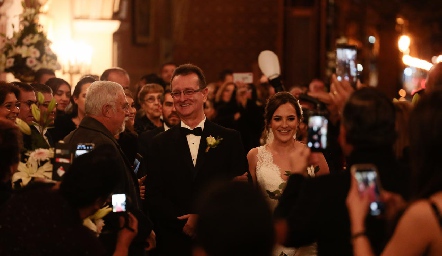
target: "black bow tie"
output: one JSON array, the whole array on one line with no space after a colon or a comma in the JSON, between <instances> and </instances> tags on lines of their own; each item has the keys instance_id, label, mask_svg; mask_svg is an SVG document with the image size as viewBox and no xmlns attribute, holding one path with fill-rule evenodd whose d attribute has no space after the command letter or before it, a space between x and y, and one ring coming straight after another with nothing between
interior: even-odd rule
<instances>
[{"instance_id":1,"label":"black bow tie","mask_svg":"<svg viewBox=\"0 0 442 256\"><path fill-rule=\"evenodd\" d=\"M185 136L191 134L192 134L196 136L202 136L202 132L203 132L201 127L197 127L192 130L191 130L187 128L181 127L180 129L182 134Z\"/></svg>"}]
</instances>

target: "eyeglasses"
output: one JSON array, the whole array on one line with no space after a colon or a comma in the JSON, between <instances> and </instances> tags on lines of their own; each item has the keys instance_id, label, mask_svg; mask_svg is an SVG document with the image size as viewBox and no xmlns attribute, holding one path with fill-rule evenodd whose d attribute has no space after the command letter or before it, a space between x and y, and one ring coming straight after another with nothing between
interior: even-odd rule
<instances>
[{"instance_id":1,"label":"eyeglasses","mask_svg":"<svg viewBox=\"0 0 442 256\"><path fill-rule=\"evenodd\" d=\"M28 100L25 102L21 102L24 104L25 104L30 108L32 104L37 104L37 102L36 101Z\"/></svg>"},{"instance_id":2,"label":"eyeglasses","mask_svg":"<svg viewBox=\"0 0 442 256\"><path fill-rule=\"evenodd\" d=\"M181 93L185 95L186 96L190 96L196 93L197 92L199 92L203 90L204 89L195 89L197 90L190 89L186 89L182 91L175 91L170 93L172 97L173 98L177 98L181 96Z\"/></svg>"},{"instance_id":3,"label":"eyeglasses","mask_svg":"<svg viewBox=\"0 0 442 256\"><path fill-rule=\"evenodd\" d=\"M155 97L156 96L151 96L147 98L146 97L144 101L149 103L153 103L157 100L159 102L161 102L162 97L161 96Z\"/></svg>"},{"instance_id":4,"label":"eyeglasses","mask_svg":"<svg viewBox=\"0 0 442 256\"><path fill-rule=\"evenodd\" d=\"M19 102L15 102L17 103L7 103L0 106L6 107L5 108L9 111L11 111L13 107L18 108L16 109L20 110L20 105L21 103Z\"/></svg>"}]
</instances>

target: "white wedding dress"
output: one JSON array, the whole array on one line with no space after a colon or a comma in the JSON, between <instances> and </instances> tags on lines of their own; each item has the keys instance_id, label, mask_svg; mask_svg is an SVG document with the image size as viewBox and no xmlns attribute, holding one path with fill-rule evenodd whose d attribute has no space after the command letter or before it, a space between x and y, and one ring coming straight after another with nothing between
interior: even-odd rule
<instances>
[{"instance_id":1,"label":"white wedding dress","mask_svg":"<svg viewBox=\"0 0 442 256\"><path fill-rule=\"evenodd\" d=\"M281 172L279 168L273 161L273 157L271 152L267 150L266 146L259 146L257 156L256 175L257 181L265 196L273 212L276 207L278 202L277 197L276 199L278 193L282 193L281 185L281 184L285 182L281 176ZM298 248L290 248L284 247L280 245L276 245L273 252L273 256L281 256L285 255L290 256L316 256L317 254L316 244L310 245ZM274 195L269 195L269 192L275 194L276 194L276 198Z\"/></svg>"}]
</instances>

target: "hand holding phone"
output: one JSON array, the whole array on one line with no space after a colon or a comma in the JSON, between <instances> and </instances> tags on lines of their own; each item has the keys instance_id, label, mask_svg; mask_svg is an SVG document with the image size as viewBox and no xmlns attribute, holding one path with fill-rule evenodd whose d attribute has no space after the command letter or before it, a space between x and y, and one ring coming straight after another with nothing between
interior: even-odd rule
<instances>
[{"instance_id":1,"label":"hand holding phone","mask_svg":"<svg viewBox=\"0 0 442 256\"><path fill-rule=\"evenodd\" d=\"M381 188L379 180L376 166L372 164L356 164L351 167L351 172L356 179L357 180L359 193L363 193L368 195L370 203L369 204L369 214L373 216L377 216L383 214L384 210L384 205L380 199L380 190Z\"/></svg>"}]
</instances>

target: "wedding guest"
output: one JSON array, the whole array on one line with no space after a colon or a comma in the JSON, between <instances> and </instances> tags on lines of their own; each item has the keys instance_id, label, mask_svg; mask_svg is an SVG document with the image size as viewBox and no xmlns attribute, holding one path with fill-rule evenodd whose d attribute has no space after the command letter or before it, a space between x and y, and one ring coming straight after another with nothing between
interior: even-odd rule
<instances>
[{"instance_id":1,"label":"wedding guest","mask_svg":"<svg viewBox=\"0 0 442 256\"><path fill-rule=\"evenodd\" d=\"M4 118L0 116L0 207L8 200L12 193L11 180L12 175L17 169L20 157L20 153L22 140L22 136L19 130L15 124ZM0 88L4 87L2 84Z\"/></svg>"},{"instance_id":2,"label":"wedding guest","mask_svg":"<svg viewBox=\"0 0 442 256\"><path fill-rule=\"evenodd\" d=\"M407 193L406 178L408 174L405 168L397 161L393 151L393 145L396 139L395 124L395 111L392 102L385 95L373 88L366 87L356 91L351 95L343 109L340 130L340 143L343 151L347 158L347 167L345 171L306 180L302 174L293 173L289 178L286 187L275 210L276 219L282 219L286 221L278 221L277 228L288 228L286 240L283 236L278 236L278 240L289 246L299 247L316 241L318 245L318 255L352 255L352 249L350 241L350 221L345 203L345 199L350 188L351 174L349 170L353 164L373 163L377 167L382 187L390 191L403 195ZM380 252L385 244L386 233L385 219L374 216L367 216L367 234L378 252ZM299 163L303 162L301 155Z\"/></svg>"},{"instance_id":3,"label":"wedding guest","mask_svg":"<svg viewBox=\"0 0 442 256\"><path fill-rule=\"evenodd\" d=\"M29 125L34 121L34 118L31 111L31 105L37 103L36 95L34 91L33 87L26 83L22 82L13 82L11 83L18 87L20 91L20 95L18 99L20 103L20 112L18 116L18 117Z\"/></svg>"},{"instance_id":4,"label":"wedding guest","mask_svg":"<svg viewBox=\"0 0 442 256\"><path fill-rule=\"evenodd\" d=\"M146 131L154 129L162 126L161 115L161 98L164 91L163 86L156 84L145 84L138 94L138 99L141 106L145 114L138 118L136 118L134 126L137 133L140 134Z\"/></svg>"},{"instance_id":5,"label":"wedding guest","mask_svg":"<svg viewBox=\"0 0 442 256\"><path fill-rule=\"evenodd\" d=\"M131 203L131 211L136 217L139 223L138 228L139 232L135 241L130 247L131 255L144 255L144 251L145 243L151 241L149 249L152 249L155 234L152 231L152 225L149 218L142 212L138 182L131 165L122 151L115 137L124 130L126 117L129 115L129 105L126 99L123 88L118 83L107 81L96 81L91 84L86 92L85 107L86 116L82 120L77 129L73 131L63 140L69 147L71 151L74 151L79 143L93 143L97 147L101 145L110 145L113 150L112 154L117 161L113 168L118 170L120 179L115 193L124 193ZM107 241L105 245L109 248L115 247L116 232L109 232L106 237L100 236ZM113 214L110 214L108 218L111 218Z\"/></svg>"},{"instance_id":6,"label":"wedding guest","mask_svg":"<svg viewBox=\"0 0 442 256\"><path fill-rule=\"evenodd\" d=\"M146 131L139 135L138 144L139 153L147 160L148 148L152 141L153 137L160 133L168 130L172 127L180 123L180 119L175 109L173 99L171 95L171 90L166 90L163 95L162 105L162 109L163 125L152 130Z\"/></svg>"},{"instance_id":7,"label":"wedding guest","mask_svg":"<svg viewBox=\"0 0 442 256\"><path fill-rule=\"evenodd\" d=\"M144 85L149 84L158 84L162 86L164 89L166 86L166 85L163 81L157 74L153 73L145 75L142 76L137 84L137 86L135 92L135 100L137 111L141 109L141 104L139 103L138 96L140 91ZM140 117L145 114L144 111L140 111L140 114L139 117L137 112L137 118Z\"/></svg>"},{"instance_id":8,"label":"wedding guest","mask_svg":"<svg viewBox=\"0 0 442 256\"><path fill-rule=\"evenodd\" d=\"M15 193L0 212L0 255L109 255L113 252L117 255L128 255L128 249L137 232L137 220L130 213L127 219L128 223L123 224L125 220L121 218L122 225L118 235L116 250L106 252L94 232L83 225L83 220L101 208L118 183L120 177L118 171L114 167L117 162L113 155L112 149L103 146L97 148L90 153L85 154L76 158L68 172L64 175L59 189L52 183L35 182ZM133 231L129 230L126 226L131 227Z\"/></svg>"},{"instance_id":9,"label":"wedding guest","mask_svg":"<svg viewBox=\"0 0 442 256\"><path fill-rule=\"evenodd\" d=\"M440 62L439 62L432 67L428 73L425 86L425 92L430 92L436 90L442 89L442 63Z\"/></svg>"},{"instance_id":10,"label":"wedding guest","mask_svg":"<svg viewBox=\"0 0 442 256\"><path fill-rule=\"evenodd\" d=\"M56 108L55 105L51 112L48 113L48 108L50 103L53 98L52 91L50 87L44 84L31 84L37 94L39 91L44 97L43 103L39 103L37 104L39 108L40 112L40 120L39 125L34 126L41 135L42 135L46 142L48 147L54 147L54 143L50 132L48 132L48 128L54 124ZM44 131L40 131L45 124L45 117L51 121L48 126L44 127Z\"/></svg>"},{"instance_id":11,"label":"wedding guest","mask_svg":"<svg viewBox=\"0 0 442 256\"><path fill-rule=\"evenodd\" d=\"M229 82L222 85L218 90L216 94L215 101L215 109L217 114L214 122L224 127L233 129L237 130L237 122L241 115L239 111L238 105L236 103L236 84L232 82Z\"/></svg>"},{"instance_id":12,"label":"wedding guest","mask_svg":"<svg viewBox=\"0 0 442 256\"><path fill-rule=\"evenodd\" d=\"M166 85L163 87L170 85L171 79L174 71L177 67L176 63L168 62L162 65L160 71L160 76L163 81L163 83Z\"/></svg>"},{"instance_id":13,"label":"wedding guest","mask_svg":"<svg viewBox=\"0 0 442 256\"><path fill-rule=\"evenodd\" d=\"M205 195L199 203L198 210L198 217L195 230L196 235L197 245L193 251L193 256L201 256L205 255L216 256L223 256L227 255L232 256L250 255L259 256L270 256L274 245L274 230L272 224L271 213L266 202L261 193L249 184L241 183L227 183L215 187Z\"/></svg>"},{"instance_id":14,"label":"wedding guest","mask_svg":"<svg viewBox=\"0 0 442 256\"><path fill-rule=\"evenodd\" d=\"M53 70L45 68L40 68L40 69L36 71L35 76L35 83L45 84L48 79L52 78L56 77L55 73Z\"/></svg>"},{"instance_id":15,"label":"wedding guest","mask_svg":"<svg viewBox=\"0 0 442 256\"><path fill-rule=\"evenodd\" d=\"M17 117L19 116L21 103L17 100L20 98L20 92L18 88L11 84L10 83L0 82L0 117L8 120L12 122L13 123L15 123Z\"/></svg>"},{"instance_id":16,"label":"wedding guest","mask_svg":"<svg viewBox=\"0 0 442 256\"><path fill-rule=\"evenodd\" d=\"M309 151L306 145L296 140L296 134L303 119L301 106L295 97L287 92L279 92L272 96L267 103L265 110L265 121L268 138L265 145L250 150L247 156L249 165L249 171L252 177L253 182L261 188L273 212L278 202L279 197L283 191L280 185L288 181L288 177L287 172L292 172L294 164L300 160L297 156L298 151ZM316 254L316 244L311 244L297 249L293 248L287 248L280 246L275 247L274 255L279 255L283 253L289 256L296 255L312 255ZM303 176L328 174L329 170L328 166L322 153L312 153L312 157L309 160L309 165L318 166L320 171L316 174L307 172L307 167L302 174Z\"/></svg>"},{"instance_id":17,"label":"wedding guest","mask_svg":"<svg viewBox=\"0 0 442 256\"><path fill-rule=\"evenodd\" d=\"M125 89L130 89L130 79L129 75L126 70L123 69L119 67L114 67L105 70L100 77L101 82L102 81L110 81L115 82L119 84Z\"/></svg>"},{"instance_id":18,"label":"wedding guest","mask_svg":"<svg viewBox=\"0 0 442 256\"><path fill-rule=\"evenodd\" d=\"M23 134L23 146L22 153L24 153L28 151L32 151L39 148L49 148L50 144L46 140L43 135L39 132L35 125L33 125L34 119L31 109L32 104L37 104L36 93L33 87L27 83L19 82L12 82L20 89L20 96L19 100L21 104L20 105L20 111L19 118L24 121L28 124L30 129L30 133L26 134L21 130ZM22 157L26 155L22 154Z\"/></svg>"},{"instance_id":19,"label":"wedding guest","mask_svg":"<svg viewBox=\"0 0 442 256\"><path fill-rule=\"evenodd\" d=\"M70 101L71 93L71 88L70 84L66 81L60 78L55 78L55 77L47 80L45 84L51 88L53 92L53 95L56 101L57 105L57 116L63 114L64 114L65 111Z\"/></svg>"},{"instance_id":20,"label":"wedding guest","mask_svg":"<svg viewBox=\"0 0 442 256\"><path fill-rule=\"evenodd\" d=\"M125 128L123 132L116 136L118 144L120 145L122 150L128 159L130 163L134 163L135 157L137 153L137 147L136 147L138 140L138 135L134 129L134 123L136 111L134 100L131 91L127 90L124 90L125 95L127 101L129 105L129 114L125 121Z\"/></svg>"},{"instance_id":21,"label":"wedding guest","mask_svg":"<svg viewBox=\"0 0 442 256\"><path fill-rule=\"evenodd\" d=\"M195 200L203 193L206 186L217 180L232 180L237 177L247 180L246 171L246 160L240 135L237 131L224 128L205 119L203 105L207 98L207 89L204 75L201 69L191 64L184 64L175 69L171 82L171 93L176 111L182 123L154 137L149 152L146 185L146 197L151 207L153 219L157 221L158 233L158 255L191 255L192 238L195 234L194 229L197 216L194 207Z\"/></svg>"},{"instance_id":22,"label":"wedding guest","mask_svg":"<svg viewBox=\"0 0 442 256\"><path fill-rule=\"evenodd\" d=\"M441 233L442 225L442 181L440 167L442 150L440 146L442 142L440 130L442 126L442 117L440 109L442 108L442 91L436 90L425 93L414 108L410 116L410 143L412 174L413 200L401 217L390 240L381 255L442 255L442 237ZM367 233L369 226L364 222L369 208L370 201L366 192L359 193L356 180L352 179L352 184L347 199L347 204L351 221L351 228L353 251L354 255L377 255L378 253L370 244L370 238ZM386 187L382 193L384 198L390 194ZM395 205L387 203L387 209Z\"/></svg>"},{"instance_id":23,"label":"wedding guest","mask_svg":"<svg viewBox=\"0 0 442 256\"><path fill-rule=\"evenodd\" d=\"M66 114L59 116L55 119L54 128L50 130L51 133L55 142L57 142L64 139L64 137L77 128L80 123L85 116L85 102L86 94L87 90L91 83L97 81L93 77L87 76L81 79L76 85L73 93L70 99L70 106L66 110Z\"/></svg>"}]
</instances>

